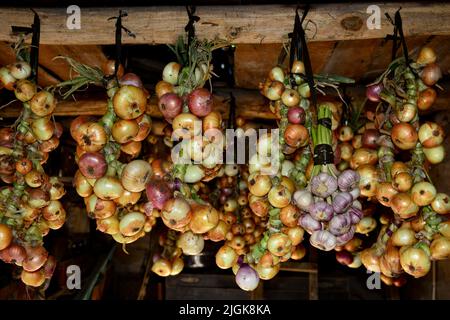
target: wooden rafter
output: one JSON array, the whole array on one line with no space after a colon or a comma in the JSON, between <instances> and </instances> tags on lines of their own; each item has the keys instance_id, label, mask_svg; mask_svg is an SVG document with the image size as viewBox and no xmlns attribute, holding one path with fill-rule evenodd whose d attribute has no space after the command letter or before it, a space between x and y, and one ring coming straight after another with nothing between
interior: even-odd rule
<instances>
[{"instance_id":1,"label":"wooden rafter","mask_svg":"<svg viewBox=\"0 0 450 320\"><path fill-rule=\"evenodd\" d=\"M124 24L136 34L136 38L124 37L122 42L132 44L140 44L173 43L179 34L184 32L184 27L187 22L187 15L184 7L172 7L93 8L81 8L81 28L72 30L66 27L67 14L65 8L35 8L41 18L41 44L71 44L114 44L113 21L107 21L108 17L116 16L120 8L126 10L129 16L124 19ZM401 6L405 36L428 35L450 35L450 24L445 23L450 20L450 3L394 3L378 4L381 15L381 24L379 29L368 29L366 22L371 13L367 13L367 8L374 3L332 4L313 5L307 18L313 22L308 28L307 34L311 41L322 41L383 38L387 33L392 33L392 27L384 15L385 11L392 14ZM282 43L288 33L292 31L295 6L280 5L258 6L199 6L196 13L201 19L196 25L196 31L200 38L211 38L218 37L237 43ZM33 14L28 8L1 8L0 13L0 41L15 41L10 31L10 25L26 25L32 22Z\"/></svg>"}]
</instances>

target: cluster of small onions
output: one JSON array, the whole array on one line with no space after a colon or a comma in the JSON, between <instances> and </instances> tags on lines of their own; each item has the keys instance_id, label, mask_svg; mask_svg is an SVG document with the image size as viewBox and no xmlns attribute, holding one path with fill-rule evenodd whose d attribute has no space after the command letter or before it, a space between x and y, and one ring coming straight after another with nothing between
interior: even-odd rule
<instances>
[{"instance_id":1,"label":"cluster of small onions","mask_svg":"<svg viewBox=\"0 0 450 320\"><path fill-rule=\"evenodd\" d=\"M362 207L358 199L360 192L358 185L359 183L359 176L357 172L347 168L336 177L326 172L322 172L317 175L312 177L308 189L295 191L294 200L297 206L302 210L302 214L299 220L299 224L311 235L309 240L312 246L325 251L329 251L345 244L353 238L357 226L360 222L363 216Z\"/></svg>"},{"instance_id":2,"label":"cluster of small onions","mask_svg":"<svg viewBox=\"0 0 450 320\"><path fill-rule=\"evenodd\" d=\"M147 137L151 130L152 122L150 117L145 113L147 104L148 93L144 88L138 76L130 73L124 75L119 71L117 75L119 80L113 79L108 82L108 109L105 115L100 119L87 116L78 116L71 124L70 131L73 138L77 143L76 160L79 168L74 177L73 183L78 194L83 197L89 217L97 219L97 230L112 235L115 241L125 244L135 241L150 231L156 220L150 216L143 204L141 197L152 174L152 168L147 161L135 159L141 151L142 143ZM132 160L124 164L118 160L121 155ZM107 76L113 74L110 69L105 68L104 72ZM115 61L109 61L108 65L112 65Z\"/></svg>"},{"instance_id":3,"label":"cluster of small onions","mask_svg":"<svg viewBox=\"0 0 450 320\"><path fill-rule=\"evenodd\" d=\"M210 77L210 67L203 63L193 71L189 70L189 66L182 66L176 62L169 62L163 70L162 80L158 82L155 89L158 100L158 107L167 122L172 125L172 139L182 140L183 156L175 155L177 157L185 158L189 164L176 165L177 177L184 183L195 183L199 181L209 181L216 177L222 167L220 161L224 146L222 136L222 117L220 113L212 110L213 106L213 94L202 86ZM186 88L184 82L186 77L182 75L192 71L196 77L194 83L198 83L197 88Z\"/></svg>"},{"instance_id":4,"label":"cluster of small onions","mask_svg":"<svg viewBox=\"0 0 450 320\"><path fill-rule=\"evenodd\" d=\"M159 235L159 245L163 248L162 252L153 255L153 264L151 270L158 275L162 277L173 276L178 275L183 270L184 266L184 262L181 256L183 252L180 247L177 247L177 235L175 231L169 229L164 233Z\"/></svg>"},{"instance_id":5,"label":"cluster of small onions","mask_svg":"<svg viewBox=\"0 0 450 320\"><path fill-rule=\"evenodd\" d=\"M42 166L48 159L49 153L58 147L60 137L62 133L62 125L52 120L52 115L58 102L50 92L38 89L36 84L28 79L31 74L31 67L27 62L18 61L8 66L0 68L0 82L2 87L8 90L14 91L16 98L23 103L23 111L15 127L0 128L0 176L2 181L8 185L0 189L0 259L7 263L13 263L18 266L22 267L21 279L27 286L40 287L46 280L51 278L57 262L54 257L49 255L43 245L43 237L47 235L50 229L56 230L62 227L66 219L66 212L59 200L65 193L64 187L57 177L49 177L45 172Z\"/></svg>"}]
</instances>

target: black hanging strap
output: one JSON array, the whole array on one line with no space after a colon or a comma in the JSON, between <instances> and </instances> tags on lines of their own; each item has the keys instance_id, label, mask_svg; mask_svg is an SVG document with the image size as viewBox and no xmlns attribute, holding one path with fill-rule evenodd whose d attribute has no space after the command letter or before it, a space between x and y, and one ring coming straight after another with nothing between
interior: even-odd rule
<instances>
[{"instance_id":1,"label":"black hanging strap","mask_svg":"<svg viewBox=\"0 0 450 320\"><path fill-rule=\"evenodd\" d=\"M236 101L234 96L232 92L230 92L230 99L229 106L230 108L229 113L229 117L227 125L227 129L235 129L236 127Z\"/></svg>"},{"instance_id":2,"label":"black hanging strap","mask_svg":"<svg viewBox=\"0 0 450 320\"><path fill-rule=\"evenodd\" d=\"M122 51L122 30L126 32L127 35L132 37L135 38L135 34L128 29L122 25L122 18L128 16L127 12L120 10L119 11L119 16L115 17L112 17L108 18L108 22L110 20L116 19L115 30L115 48L116 52L115 67L115 76L117 76L117 74L119 67L123 62Z\"/></svg>"},{"instance_id":3,"label":"black hanging strap","mask_svg":"<svg viewBox=\"0 0 450 320\"><path fill-rule=\"evenodd\" d=\"M185 25L185 30L188 34L188 47L189 47L192 41L195 36L195 28L194 24L200 20L200 17L194 15L196 10L196 6L188 6L187 4L186 9L189 20L186 26Z\"/></svg>"},{"instance_id":4,"label":"black hanging strap","mask_svg":"<svg viewBox=\"0 0 450 320\"><path fill-rule=\"evenodd\" d=\"M12 34L27 34L32 33L32 40L30 52L30 65L32 70L32 74L30 78L33 81L37 82L38 78L39 56L40 29L40 19L38 14L32 9L31 9L34 13L34 19L33 23L30 27L12 26Z\"/></svg>"},{"instance_id":5,"label":"black hanging strap","mask_svg":"<svg viewBox=\"0 0 450 320\"><path fill-rule=\"evenodd\" d=\"M394 27L394 31L393 35L388 35L386 38L389 40L393 40L392 55L392 60L396 59L397 52L401 44L402 49L405 59L406 64L410 67L410 60L408 55L408 51L406 41L403 32L402 19L400 13L401 7L396 12L393 21L388 13L385 14L387 18Z\"/></svg>"}]
</instances>

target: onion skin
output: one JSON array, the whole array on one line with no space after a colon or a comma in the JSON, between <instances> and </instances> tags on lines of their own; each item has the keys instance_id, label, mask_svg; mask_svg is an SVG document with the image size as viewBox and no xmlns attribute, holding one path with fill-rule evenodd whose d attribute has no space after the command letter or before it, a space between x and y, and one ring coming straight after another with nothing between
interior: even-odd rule
<instances>
[{"instance_id":1,"label":"onion skin","mask_svg":"<svg viewBox=\"0 0 450 320\"><path fill-rule=\"evenodd\" d=\"M2 250L8 247L11 243L13 236L11 228L5 224L0 224L0 250Z\"/></svg>"},{"instance_id":2,"label":"onion skin","mask_svg":"<svg viewBox=\"0 0 450 320\"><path fill-rule=\"evenodd\" d=\"M102 153L96 152L87 152L82 155L78 161L80 171L86 178L95 179L103 177L106 172L107 168L107 163Z\"/></svg>"},{"instance_id":3,"label":"onion skin","mask_svg":"<svg viewBox=\"0 0 450 320\"><path fill-rule=\"evenodd\" d=\"M399 123L394 125L392 129L391 134L392 140L397 147L403 150L409 150L415 148L418 140L418 135L415 129L411 124L407 123Z\"/></svg>"},{"instance_id":4,"label":"onion skin","mask_svg":"<svg viewBox=\"0 0 450 320\"><path fill-rule=\"evenodd\" d=\"M203 117L207 115L212 111L213 99L212 95L207 89L203 88L198 88L191 92L188 97L188 106L191 113L199 117Z\"/></svg>"},{"instance_id":5,"label":"onion skin","mask_svg":"<svg viewBox=\"0 0 450 320\"><path fill-rule=\"evenodd\" d=\"M120 87L113 97L113 105L115 113L122 119L128 120L137 118L143 114L146 110L147 102L147 98L143 90L134 86L126 85Z\"/></svg>"}]
</instances>

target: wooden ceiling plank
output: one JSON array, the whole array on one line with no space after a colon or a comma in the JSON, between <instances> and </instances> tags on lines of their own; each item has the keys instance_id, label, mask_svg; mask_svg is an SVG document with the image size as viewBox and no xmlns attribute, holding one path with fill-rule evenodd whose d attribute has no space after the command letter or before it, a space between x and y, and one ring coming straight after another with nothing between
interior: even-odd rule
<instances>
[{"instance_id":1,"label":"wooden ceiling plank","mask_svg":"<svg viewBox=\"0 0 450 320\"><path fill-rule=\"evenodd\" d=\"M339 41L332 54L329 58L323 70L323 73L328 74L334 74L351 78L357 81L369 68L374 52L381 42L381 39L368 39L364 40Z\"/></svg>"},{"instance_id":2,"label":"wooden ceiling plank","mask_svg":"<svg viewBox=\"0 0 450 320\"><path fill-rule=\"evenodd\" d=\"M202 19L195 25L198 37L212 39L217 37L237 43L282 43L293 28L295 5L250 5L248 6L198 6L196 14ZM380 28L368 29L365 23L372 13L367 13L367 9L371 2L366 3L350 3L313 5L307 18L315 24L316 28L308 28L307 35L313 41L323 41L382 38L392 31L392 26L385 16L381 16ZM59 45L76 44L115 44L114 21L106 21L111 17L117 15L119 8L112 7L108 8L81 8L81 29L68 29L66 25L68 17L65 8L34 8L41 18L41 44L55 44ZM179 34L183 33L184 28L188 21L185 8L182 6L166 7L120 7L129 14L123 21L124 25L136 34L136 37L123 37L124 44L161 44L174 43ZM403 29L405 36L426 35L450 35L450 24L442 22L450 21L450 3L437 2L415 3L385 3L379 6L383 13L387 12L393 15L398 8L402 8ZM33 20L33 13L27 8L19 8L7 7L0 10L0 41L13 41L17 38L11 34L10 25L30 25Z\"/></svg>"}]
</instances>

